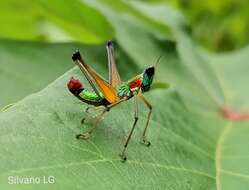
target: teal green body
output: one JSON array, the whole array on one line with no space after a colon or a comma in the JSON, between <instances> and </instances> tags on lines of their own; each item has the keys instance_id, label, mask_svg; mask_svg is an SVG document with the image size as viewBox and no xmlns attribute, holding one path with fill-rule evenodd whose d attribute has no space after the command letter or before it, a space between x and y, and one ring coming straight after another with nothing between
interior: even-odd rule
<instances>
[{"instance_id":1,"label":"teal green body","mask_svg":"<svg viewBox=\"0 0 249 190\"><path fill-rule=\"evenodd\" d=\"M124 83L120 84L117 88L117 93L119 97L124 97L125 96L130 97L132 94L128 83Z\"/></svg>"}]
</instances>

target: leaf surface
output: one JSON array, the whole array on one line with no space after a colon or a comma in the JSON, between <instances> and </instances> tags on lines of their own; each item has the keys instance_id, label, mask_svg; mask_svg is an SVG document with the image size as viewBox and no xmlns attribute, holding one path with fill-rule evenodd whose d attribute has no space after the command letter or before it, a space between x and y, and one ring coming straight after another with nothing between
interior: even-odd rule
<instances>
[{"instance_id":1,"label":"leaf surface","mask_svg":"<svg viewBox=\"0 0 249 190\"><path fill-rule=\"evenodd\" d=\"M227 190L234 189L247 190L249 185L248 150L248 139L249 129L247 120L234 120L232 116L248 112L247 87L245 82L248 78L246 71L247 65L248 47L233 54L216 56L203 53L186 33L185 28L171 22L171 25L160 16L165 12L150 5L153 12L153 17L146 11L148 4L139 4L133 5L140 15L130 14L125 11L118 14L107 1L86 1L100 11L113 26L118 45L117 59L121 77L126 80L142 71L146 66L155 62L158 56L165 55L156 70L156 80L162 83L170 82L170 89L155 89L145 95L153 106L153 112L148 133L148 137L152 144L150 148L140 145L142 131L146 121L147 108L140 101L139 108L139 119L137 128L128 148L128 159L126 163L121 163L118 156L133 122L133 115L134 105L132 99L119 105L106 114L104 119L88 141L78 140L74 136L91 126L80 124L81 119L86 116L85 110L87 106L79 101L68 92L66 85L71 76L79 77L85 85L86 82L78 69L74 68L63 75L40 92L29 96L0 114L1 137L0 156L0 185L1 189L37 189L38 185L8 185L8 176L54 176L56 181L52 188L57 189L184 189ZM80 49L86 60L90 64L104 76L107 76L107 59L104 46L92 47L74 44L70 48ZM173 31L175 39L167 38L166 32L157 27L157 32L144 29L156 22L161 28L168 27ZM47 45L54 49L53 58L58 60L62 53L72 50L62 43L57 49L52 45ZM61 59L62 64L72 64L69 57ZM32 48L42 52L44 48L35 43ZM51 189L50 185L39 184L40 189ZM45 56L39 56L34 62L44 62ZM224 107L232 110L228 114L224 112ZM159 36L158 31L166 37Z\"/></svg>"}]
</instances>

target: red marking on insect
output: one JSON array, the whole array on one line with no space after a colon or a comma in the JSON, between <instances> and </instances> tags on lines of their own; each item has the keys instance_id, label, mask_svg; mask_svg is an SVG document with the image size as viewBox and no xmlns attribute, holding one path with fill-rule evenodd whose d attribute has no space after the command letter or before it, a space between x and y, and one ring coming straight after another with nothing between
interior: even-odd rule
<instances>
[{"instance_id":1,"label":"red marking on insect","mask_svg":"<svg viewBox=\"0 0 249 190\"><path fill-rule=\"evenodd\" d=\"M74 77L71 77L69 82L67 84L68 89L72 92L74 92L82 88L83 88L83 86L79 80L78 79L74 79Z\"/></svg>"},{"instance_id":2,"label":"red marking on insect","mask_svg":"<svg viewBox=\"0 0 249 190\"><path fill-rule=\"evenodd\" d=\"M231 120L240 121L245 120L249 120L249 113L236 111L232 110L229 108L224 107L224 108L221 109L221 111L223 115L224 118Z\"/></svg>"},{"instance_id":3,"label":"red marking on insect","mask_svg":"<svg viewBox=\"0 0 249 190\"><path fill-rule=\"evenodd\" d=\"M138 80L132 81L129 85L131 90L135 90L135 89L140 87L142 84L142 80L140 79L136 79Z\"/></svg>"}]
</instances>

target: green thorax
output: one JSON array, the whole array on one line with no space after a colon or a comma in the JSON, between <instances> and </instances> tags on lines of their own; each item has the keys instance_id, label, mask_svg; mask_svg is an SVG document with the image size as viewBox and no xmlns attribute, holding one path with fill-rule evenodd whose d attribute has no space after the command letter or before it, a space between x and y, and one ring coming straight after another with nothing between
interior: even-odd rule
<instances>
[{"instance_id":1,"label":"green thorax","mask_svg":"<svg viewBox=\"0 0 249 190\"><path fill-rule=\"evenodd\" d=\"M133 94L132 93L130 89L130 87L128 83L123 83L117 86L117 93L119 97L124 97L125 96L129 97Z\"/></svg>"},{"instance_id":2,"label":"green thorax","mask_svg":"<svg viewBox=\"0 0 249 190\"><path fill-rule=\"evenodd\" d=\"M102 94L99 94L102 96L100 97L94 92L90 91L86 89L84 89L79 95L80 97L86 100L91 101L97 102L102 100L104 98Z\"/></svg>"}]
</instances>

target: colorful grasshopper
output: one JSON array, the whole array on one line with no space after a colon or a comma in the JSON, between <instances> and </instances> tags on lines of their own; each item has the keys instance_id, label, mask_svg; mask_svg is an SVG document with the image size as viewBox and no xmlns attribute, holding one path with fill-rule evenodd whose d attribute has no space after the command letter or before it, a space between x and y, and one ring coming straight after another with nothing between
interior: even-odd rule
<instances>
[{"instance_id":1,"label":"colorful grasshopper","mask_svg":"<svg viewBox=\"0 0 249 190\"><path fill-rule=\"evenodd\" d=\"M128 82L122 82L116 67L114 56L114 51L113 44L110 40L106 45L108 57L109 78L108 82L96 72L92 67L85 63L78 51L73 54L72 58L75 63L80 69L92 87L93 91L90 91L84 88L80 81L72 77L68 83L68 88L77 98L86 103L90 105L96 106L104 106L105 109L100 113L96 120L97 122L89 129L84 133L80 134L75 137L83 139L88 139L96 127L103 115L112 108L122 102L134 97L135 103L135 108L134 121L133 125L124 145L124 147L120 155L122 160L125 161L126 157L125 153L130 140L138 120L138 113L137 98L141 99L149 109L147 120L142 136L142 143L146 145L146 146L150 146L150 142L146 139L146 133L148 126L152 110L151 104L147 101L143 95L143 93L149 91L152 83L155 70L154 66L151 66L145 69L144 72L127 81Z\"/></svg>"}]
</instances>

